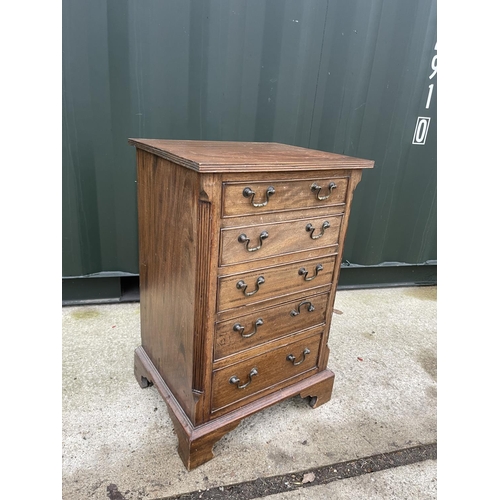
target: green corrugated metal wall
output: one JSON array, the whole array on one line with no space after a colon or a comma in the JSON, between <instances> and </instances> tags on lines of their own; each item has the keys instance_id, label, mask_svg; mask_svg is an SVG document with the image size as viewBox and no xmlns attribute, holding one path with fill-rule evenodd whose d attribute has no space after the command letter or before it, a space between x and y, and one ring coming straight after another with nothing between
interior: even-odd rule
<instances>
[{"instance_id":1,"label":"green corrugated metal wall","mask_svg":"<svg viewBox=\"0 0 500 500\"><path fill-rule=\"evenodd\" d=\"M127 137L257 141L275 141L376 160L374 171L365 171L357 190L343 258L355 264L370 266L389 262L417 264L436 260L436 119L437 75L430 78L436 65L436 2L432 0L267 0L240 1L130 0L87 1L63 0L63 277L138 274L135 150L127 144ZM425 144L412 144L416 123L419 116L431 118Z\"/></svg>"}]
</instances>

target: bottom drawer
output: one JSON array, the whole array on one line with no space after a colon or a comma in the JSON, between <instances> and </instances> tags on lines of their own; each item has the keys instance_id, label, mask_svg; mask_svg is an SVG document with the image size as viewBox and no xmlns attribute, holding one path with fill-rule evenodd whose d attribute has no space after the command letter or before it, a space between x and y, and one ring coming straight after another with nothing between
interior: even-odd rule
<instances>
[{"instance_id":1,"label":"bottom drawer","mask_svg":"<svg viewBox=\"0 0 500 500\"><path fill-rule=\"evenodd\" d=\"M317 366L319 349L322 333L294 342L241 362L221 369L213 373L212 390L212 412L245 399L276 384L283 382Z\"/></svg>"}]
</instances>

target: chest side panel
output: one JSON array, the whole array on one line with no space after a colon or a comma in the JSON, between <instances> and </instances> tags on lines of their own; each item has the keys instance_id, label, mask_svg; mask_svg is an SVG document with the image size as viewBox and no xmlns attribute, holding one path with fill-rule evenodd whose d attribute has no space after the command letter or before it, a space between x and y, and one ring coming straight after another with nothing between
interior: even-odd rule
<instances>
[{"instance_id":1,"label":"chest side panel","mask_svg":"<svg viewBox=\"0 0 500 500\"><path fill-rule=\"evenodd\" d=\"M196 173L166 160L146 152L138 151L137 166L139 233L141 329L142 346L188 416L192 416L193 406L193 337L195 312L196 266L197 259L195 242L197 236L198 182Z\"/></svg>"}]
</instances>

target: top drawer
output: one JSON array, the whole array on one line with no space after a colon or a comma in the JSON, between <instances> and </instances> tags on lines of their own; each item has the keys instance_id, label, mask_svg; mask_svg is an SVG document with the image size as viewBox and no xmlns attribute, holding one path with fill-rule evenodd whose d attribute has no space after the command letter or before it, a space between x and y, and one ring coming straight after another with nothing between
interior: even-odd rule
<instances>
[{"instance_id":1,"label":"top drawer","mask_svg":"<svg viewBox=\"0 0 500 500\"><path fill-rule=\"evenodd\" d=\"M335 205L345 203L348 181L348 177L330 177L306 180L255 181L232 183L225 183L223 191L223 217L245 215L251 215L282 210L290 210Z\"/></svg>"}]
</instances>

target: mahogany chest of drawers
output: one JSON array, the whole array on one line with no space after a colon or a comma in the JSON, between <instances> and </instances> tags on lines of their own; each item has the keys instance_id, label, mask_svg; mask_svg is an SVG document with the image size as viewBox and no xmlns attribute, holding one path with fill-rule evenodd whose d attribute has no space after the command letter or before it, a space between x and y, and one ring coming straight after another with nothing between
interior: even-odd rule
<instances>
[{"instance_id":1,"label":"mahogany chest of drawers","mask_svg":"<svg viewBox=\"0 0 500 500\"><path fill-rule=\"evenodd\" d=\"M134 372L141 387L155 385L166 403L179 440L179 453L188 470L213 458L212 447L224 434L235 428L242 419L264 408L296 395L307 398L314 409L331 398L334 375L327 367L329 351L327 344L344 241L354 189L361 178L361 169L373 167L373 161L275 143L261 143L128 139L136 147L139 231L141 344L135 351Z\"/></svg>"}]
</instances>

